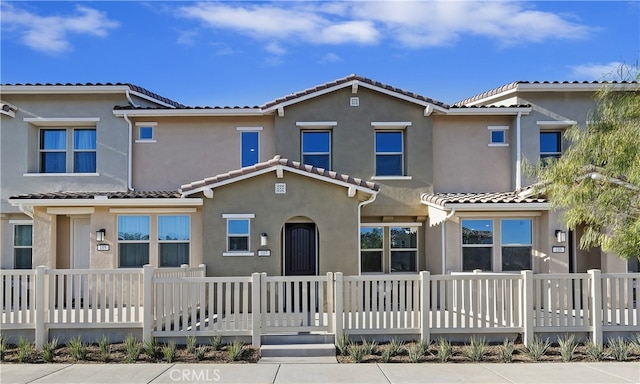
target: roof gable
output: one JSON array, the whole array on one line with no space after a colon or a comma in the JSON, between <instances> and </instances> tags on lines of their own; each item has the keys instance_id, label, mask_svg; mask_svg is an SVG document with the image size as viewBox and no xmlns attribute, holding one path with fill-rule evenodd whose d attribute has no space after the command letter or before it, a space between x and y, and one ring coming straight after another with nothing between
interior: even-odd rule
<instances>
[{"instance_id":1,"label":"roof gable","mask_svg":"<svg viewBox=\"0 0 640 384\"><path fill-rule=\"evenodd\" d=\"M184 197L201 191L206 194L215 188L270 172L275 172L279 173L285 171L299 174L346 187L353 188L371 194L377 194L379 186L375 183L356 178L350 176L300 163L292 160L280 158L280 156L275 156L273 159L226 173L221 174L187 184L181 186L180 191Z\"/></svg>"}]
</instances>

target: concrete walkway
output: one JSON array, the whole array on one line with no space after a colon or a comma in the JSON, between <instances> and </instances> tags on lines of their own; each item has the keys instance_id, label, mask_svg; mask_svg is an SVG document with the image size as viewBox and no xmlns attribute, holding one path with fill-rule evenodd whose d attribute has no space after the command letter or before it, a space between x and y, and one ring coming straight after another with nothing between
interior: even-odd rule
<instances>
[{"instance_id":1,"label":"concrete walkway","mask_svg":"<svg viewBox=\"0 0 640 384\"><path fill-rule=\"evenodd\" d=\"M507 364L493 363L489 364L457 363L438 364L434 363L418 364L180 364L0 364L0 380L1 384L18 383L183 383L190 382L213 383L369 383L373 384L406 383L560 383L564 384L613 383L640 383L640 363L621 363L615 362L577 363L521 363Z\"/></svg>"}]
</instances>

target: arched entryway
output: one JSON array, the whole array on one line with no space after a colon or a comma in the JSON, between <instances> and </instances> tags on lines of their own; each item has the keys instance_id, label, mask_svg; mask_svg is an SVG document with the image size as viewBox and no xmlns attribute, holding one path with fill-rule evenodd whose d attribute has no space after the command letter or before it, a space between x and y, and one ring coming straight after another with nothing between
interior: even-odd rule
<instances>
[{"instance_id":1,"label":"arched entryway","mask_svg":"<svg viewBox=\"0 0 640 384\"><path fill-rule=\"evenodd\" d=\"M317 275L318 269L318 236L315 223L311 221L297 222L286 222L284 228L284 267L284 275L288 276Z\"/></svg>"}]
</instances>

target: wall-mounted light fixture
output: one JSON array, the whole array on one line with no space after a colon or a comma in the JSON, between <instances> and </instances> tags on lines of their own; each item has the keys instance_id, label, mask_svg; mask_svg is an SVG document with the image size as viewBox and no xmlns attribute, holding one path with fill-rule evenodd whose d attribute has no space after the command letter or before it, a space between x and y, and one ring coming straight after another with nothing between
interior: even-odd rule
<instances>
[{"instance_id":1,"label":"wall-mounted light fixture","mask_svg":"<svg viewBox=\"0 0 640 384\"><path fill-rule=\"evenodd\" d=\"M566 242L566 231L558 230L556 230L555 233L556 240L558 243L562 243Z\"/></svg>"},{"instance_id":2,"label":"wall-mounted light fixture","mask_svg":"<svg viewBox=\"0 0 640 384\"><path fill-rule=\"evenodd\" d=\"M96 232L96 241L99 242L103 242L105 239L106 231L105 229L101 229L97 231Z\"/></svg>"},{"instance_id":3,"label":"wall-mounted light fixture","mask_svg":"<svg viewBox=\"0 0 640 384\"><path fill-rule=\"evenodd\" d=\"M268 245L268 238L267 233L262 233L260 236L260 245L263 246L263 247Z\"/></svg>"}]
</instances>

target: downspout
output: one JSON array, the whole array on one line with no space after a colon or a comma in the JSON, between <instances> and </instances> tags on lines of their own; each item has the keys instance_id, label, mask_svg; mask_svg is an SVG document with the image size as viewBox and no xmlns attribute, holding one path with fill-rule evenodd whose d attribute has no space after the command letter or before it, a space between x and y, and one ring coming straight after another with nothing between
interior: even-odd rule
<instances>
[{"instance_id":1,"label":"downspout","mask_svg":"<svg viewBox=\"0 0 640 384\"><path fill-rule=\"evenodd\" d=\"M360 233L361 221L361 211L362 207L371 203L374 202L377 196L377 191L376 193L372 195L369 199L359 203L358 208L358 233ZM362 242L358 241L358 260L360 260L361 250L361 243ZM358 262L359 275L361 275L362 271L361 270L361 264L362 263Z\"/></svg>"},{"instance_id":2,"label":"downspout","mask_svg":"<svg viewBox=\"0 0 640 384\"><path fill-rule=\"evenodd\" d=\"M515 189L518 190L522 187L521 162L522 164L521 135L521 112L517 112L516 129L516 172Z\"/></svg>"},{"instance_id":3,"label":"downspout","mask_svg":"<svg viewBox=\"0 0 640 384\"><path fill-rule=\"evenodd\" d=\"M132 124L125 111L123 116L128 125L128 154L127 159L128 157L127 174L127 187L129 191L133 191L132 182L132 145L133 139L132 128Z\"/></svg>"}]
</instances>

